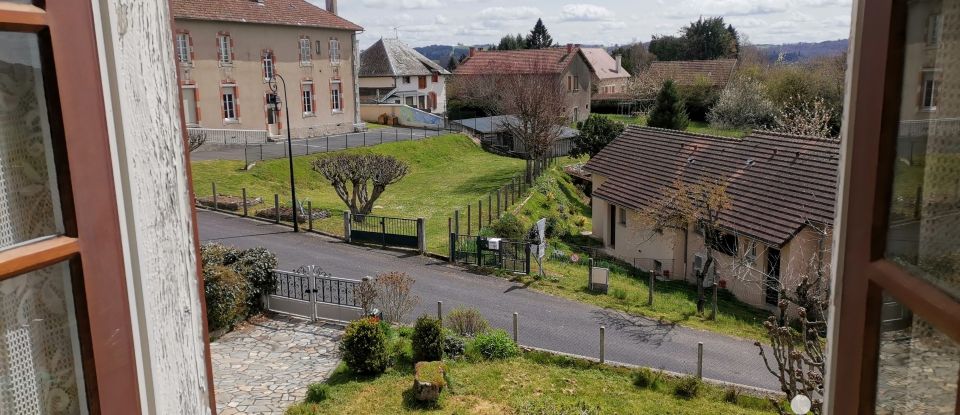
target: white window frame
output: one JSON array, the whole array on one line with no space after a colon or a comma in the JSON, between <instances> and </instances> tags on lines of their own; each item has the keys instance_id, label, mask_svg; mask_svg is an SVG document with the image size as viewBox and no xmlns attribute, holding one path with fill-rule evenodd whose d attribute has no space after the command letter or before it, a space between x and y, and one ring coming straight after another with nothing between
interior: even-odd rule
<instances>
[{"instance_id":1,"label":"white window frame","mask_svg":"<svg viewBox=\"0 0 960 415\"><path fill-rule=\"evenodd\" d=\"M922 71L920 89L921 87L921 94L920 111L936 111L939 97L939 82L937 78L939 71L934 69L926 69Z\"/></svg>"},{"instance_id":2,"label":"white window frame","mask_svg":"<svg viewBox=\"0 0 960 415\"><path fill-rule=\"evenodd\" d=\"M330 38L329 43L329 59L331 64L339 64L340 60L340 44L339 39L335 38Z\"/></svg>"},{"instance_id":3,"label":"white window frame","mask_svg":"<svg viewBox=\"0 0 960 415\"><path fill-rule=\"evenodd\" d=\"M178 61L183 64L187 64L191 63L190 54L190 37L189 33L177 33L177 53Z\"/></svg>"},{"instance_id":4,"label":"white window frame","mask_svg":"<svg viewBox=\"0 0 960 415\"><path fill-rule=\"evenodd\" d=\"M577 75L573 75L573 90L574 92L578 92L580 91L579 76Z\"/></svg>"},{"instance_id":5,"label":"white window frame","mask_svg":"<svg viewBox=\"0 0 960 415\"><path fill-rule=\"evenodd\" d=\"M342 85L342 81L336 79L330 81L331 110L332 112L337 113L343 113L343 100Z\"/></svg>"},{"instance_id":6,"label":"white window frame","mask_svg":"<svg viewBox=\"0 0 960 415\"><path fill-rule=\"evenodd\" d=\"M303 81L301 84L302 93L301 91L301 103L303 111L303 116L311 116L315 114L315 108L314 85L312 81Z\"/></svg>"},{"instance_id":7,"label":"white window frame","mask_svg":"<svg viewBox=\"0 0 960 415\"><path fill-rule=\"evenodd\" d=\"M307 66L311 65L312 61L312 52L311 43L309 37L299 38L300 62L301 66Z\"/></svg>"},{"instance_id":8,"label":"white window frame","mask_svg":"<svg viewBox=\"0 0 960 415\"><path fill-rule=\"evenodd\" d=\"M931 47L938 46L941 40L942 36L943 21L942 14L938 13L934 13L929 16L927 22L927 45Z\"/></svg>"},{"instance_id":9,"label":"white window frame","mask_svg":"<svg viewBox=\"0 0 960 415\"><path fill-rule=\"evenodd\" d=\"M230 35L218 35L218 49L219 61L220 65L232 65L233 62L232 57L232 48L230 44L231 39Z\"/></svg>"},{"instance_id":10,"label":"white window frame","mask_svg":"<svg viewBox=\"0 0 960 415\"><path fill-rule=\"evenodd\" d=\"M262 66L262 70L265 82L270 80L275 73L276 67L275 69L274 55L272 51L268 51L263 54L261 62Z\"/></svg>"},{"instance_id":11,"label":"white window frame","mask_svg":"<svg viewBox=\"0 0 960 415\"><path fill-rule=\"evenodd\" d=\"M237 112L236 85L234 84L221 85L221 111L224 123L233 123L238 122ZM229 101L230 105L228 107L228 101L227 96L230 97ZM229 89L229 94L227 93Z\"/></svg>"}]
</instances>

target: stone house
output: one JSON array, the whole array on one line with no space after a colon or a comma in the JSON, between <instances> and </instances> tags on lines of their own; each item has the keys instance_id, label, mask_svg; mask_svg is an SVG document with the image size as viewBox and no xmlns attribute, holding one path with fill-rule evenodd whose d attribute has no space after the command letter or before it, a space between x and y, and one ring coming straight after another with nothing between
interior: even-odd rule
<instances>
[{"instance_id":1,"label":"stone house","mask_svg":"<svg viewBox=\"0 0 960 415\"><path fill-rule=\"evenodd\" d=\"M582 48L583 53L591 69L593 89L593 100L602 100L604 96L615 96L615 94L623 94L631 75L622 65L622 58L620 55L612 56L603 48Z\"/></svg>"},{"instance_id":2,"label":"stone house","mask_svg":"<svg viewBox=\"0 0 960 415\"><path fill-rule=\"evenodd\" d=\"M446 81L450 72L397 39L382 39L361 53L359 76L361 103L392 104L402 104L435 114L442 114L446 112L447 103Z\"/></svg>"},{"instance_id":3,"label":"stone house","mask_svg":"<svg viewBox=\"0 0 960 415\"><path fill-rule=\"evenodd\" d=\"M687 184L718 180L726 182L730 207L721 213L719 221L720 234L711 239L717 273L717 282L746 303L760 307L775 307L780 297L778 286L793 288L801 276L829 275L830 246L838 176L839 141L757 132L742 139L720 137L643 127L629 127L626 131L587 163L585 170L591 175L592 187L593 236L603 241L607 253L668 279L696 280L696 272L704 264L706 247L702 228L692 224L683 229L655 230L648 213L680 179Z\"/></svg>"},{"instance_id":4,"label":"stone house","mask_svg":"<svg viewBox=\"0 0 960 415\"><path fill-rule=\"evenodd\" d=\"M336 0L327 1L327 11L304 0L227 0L215 2L196 0L171 0L175 29L175 55L178 62L185 121L189 127L217 130L245 130L266 131L268 137L284 137L288 128L294 137L307 137L354 131L361 127L357 100L356 35L361 27L337 15ZM282 83L278 81L278 91L273 93L269 81L276 73L286 82L286 103ZM290 111L290 126L286 125L286 111ZM279 103L279 111L271 111Z\"/></svg>"},{"instance_id":5,"label":"stone house","mask_svg":"<svg viewBox=\"0 0 960 415\"><path fill-rule=\"evenodd\" d=\"M592 73L590 67L581 48L570 44L563 47L528 50L494 51L479 51L472 47L467 58L454 72L454 76L481 76L515 74L523 75L536 73L556 75L563 84L566 90L565 106L569 108L568 115L572 122L583 121L590 115L591 107Z\"/></svg>"}]
</instances>

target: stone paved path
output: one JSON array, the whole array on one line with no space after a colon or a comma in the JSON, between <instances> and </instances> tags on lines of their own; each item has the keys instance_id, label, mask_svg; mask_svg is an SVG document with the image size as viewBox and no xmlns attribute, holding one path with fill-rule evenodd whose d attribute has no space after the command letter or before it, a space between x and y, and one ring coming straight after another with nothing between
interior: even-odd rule
<instances>
[{"instance_id":1,"label":"stone paved path","mask_svg":"<svg viewBox=\"0 0 960 415\"><path fill-rule=\"evenodd\" d=\"M342 333L342 327L277 315L253 321L211 343L211 354L214 373L217 410L220 415L263 414L283 414L286 408L303 399L309 384L324 381L340 362L336 352L336 345Z\"/></svg>"}]
</instances>

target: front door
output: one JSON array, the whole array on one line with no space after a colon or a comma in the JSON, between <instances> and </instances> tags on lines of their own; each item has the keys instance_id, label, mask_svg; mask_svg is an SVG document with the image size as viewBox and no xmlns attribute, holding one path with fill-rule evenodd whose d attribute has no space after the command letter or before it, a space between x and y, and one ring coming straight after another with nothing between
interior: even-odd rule
<instances>
[{"instance_id":1,"label":"front door","mask_svg":"<svg viewBox=\"0 0 960 415\"><path fill-rule=\"evenodd\" d=\"M183 107L184 119L187 126L196 126L198 123L197 111L196 92L196 88L183 88L181 92L183 103Z\"/></svg>"},{"instance_id":2,"label":"front door","mask_svg":"<svg viewBox=\"0 0 960 415\"><path fill-rule=\"evenodd\" d=\"M267 93L265 98L266 108L265 107L266 113L268 134L272 136L279 136L280 134L279 114L278 105L279 100L277 95L273 93Z\"/></svg>"}]
</instances>

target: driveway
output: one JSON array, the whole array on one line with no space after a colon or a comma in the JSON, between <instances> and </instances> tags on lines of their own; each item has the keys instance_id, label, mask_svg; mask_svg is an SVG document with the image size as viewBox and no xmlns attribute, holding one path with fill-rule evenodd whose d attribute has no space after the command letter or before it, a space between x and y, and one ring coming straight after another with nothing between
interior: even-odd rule
<instances>
[{"instance_id":1,"label":"driveway","mask_svg":"<svg viewBox=\"0 0 960 415\"><path fill-rule=\"evenodd\" d=\"M200 237L205 242L217 242L242 248L263 247L277 254L280 268L290 270L302 265L316 264L337 277L355 279L387 271L404 271L416 279L414 290L422 301L411 318L423 313L435 315L437 301L442 301L445 312L461 305L478 308L494 327L512 330L512 313L519 312L520 344L591 357L599 355L599 326L606 326L606 360L690 374L696 373L697 342L704 342L704 377L778 391L779 383L765 368L753 342L710 332L663 324L647 319L543 294L502 278L472 274L434 259L413 254L351 245L335 239L312 234L294 233L288 228L207 211L198 211Z\"/></svg>"},{"instance_id":2,"label":"driveway","mask_svg":"<svg viewBox=\"0 0 960 415\"><path fill-rule=\"evenodd\" d=\"M389 127L357 133L348 133L331 136L292 140L292 149L295 156L341 150L348 148L371 146L389 142L416 140L449 133L449 131L429 129ZM287 157L287 141L260 144L240 145L227 145L214 143L206 144L191 154L191 161L216 160L244 160L251 163L257 161Z\"/></svg>"}]
</instances>

